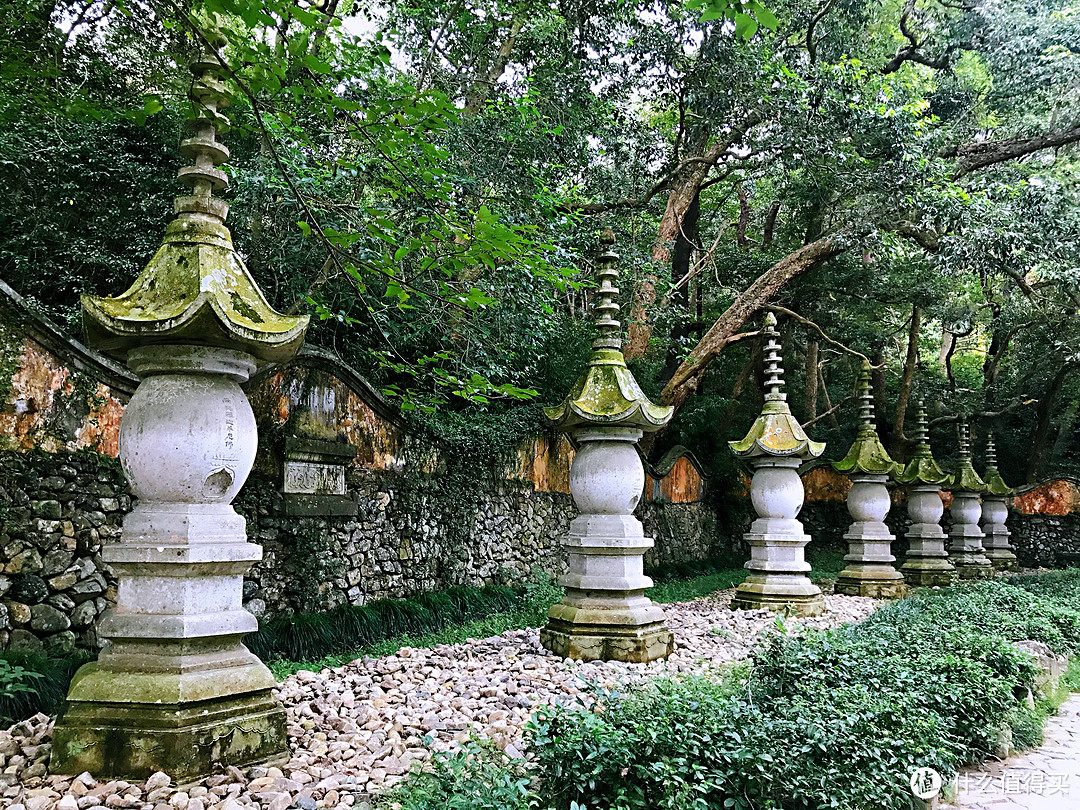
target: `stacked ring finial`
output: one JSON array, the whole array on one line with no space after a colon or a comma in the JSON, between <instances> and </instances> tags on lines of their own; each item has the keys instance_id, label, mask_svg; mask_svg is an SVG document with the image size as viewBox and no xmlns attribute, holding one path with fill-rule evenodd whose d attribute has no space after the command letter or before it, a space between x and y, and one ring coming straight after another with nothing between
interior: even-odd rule
<instances>
[{"instance_id":1,"label":"stacked ring finial","mask_svg":"<svg viewBox=\"0 0 1080 810\"><path fill-rule=\"evenodd\" d=\"M779 341L779 333L776 327L777 321L775 315L770 312L765 315L763 332L767 338L765 349L765 387L769 390L764 398L768 401L786 401L784 390L784 383L781 348Z\"/></svg>"},{"instance_id":2,"label":"stacked ring finial","mask_svg":"<svg viewBox=\"0 0 1080 810\"><path fill-rule=\"evenodd\" d=\"M594 323L598 334L592 343L593 350L608 349L622 351L621 331L621 324L618 318L620 307L617 301L619 290L617 284L619 273L617 266L619 256L614 250L615 237L611 229L606 229L601 237L602 251L598 259L598 268L597 277L598 287L594 304Z\"/></svg>"},{"instance_id":3,"label":"stacked ring finial","mask_svg":"<svg viewBox=\"0 0 1080 810\"><path fill-rule=\"evenodd\" d=\"M179 169L178 177L191 191L190 195L178 197L175 203L175 213L183 215L202 215L224 222L228 212L228 203L213 197L213 193L228 188L228 177L218 166L227 161L230 153L226 146L218 140L218 134L228 132L229 120L220 110L229 104L230 94L223 80L224 68L212 49L206 47L190 65L193 76L191 95L196 115L188 122L194 134L181 142L180 152L194 163Z\"/></svg>"}]
</instances>

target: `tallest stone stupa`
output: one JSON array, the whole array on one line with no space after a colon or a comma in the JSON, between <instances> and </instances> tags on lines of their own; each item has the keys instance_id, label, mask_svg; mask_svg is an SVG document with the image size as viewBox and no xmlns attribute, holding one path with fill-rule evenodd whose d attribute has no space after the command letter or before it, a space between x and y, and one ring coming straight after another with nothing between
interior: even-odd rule
<instances>
[{"instance_id":1,"label":"tallest stone stupa","mask_svg":"<svg viewBox=\"0 0 1080 810\"><path fill-rule=\"evenodd\" d=\"M240 386L259 364L288 360L302 344L308 318L282 316L267 303L233 246L226 220L228 203L212 195L228 184L221 166L230 153L217 137L229 124L220 110L229 100L218 55L208 48L192 64L193 135L182 142L181 151L192 162L178 174L191 193L178 198L161 247L126 292L115 298L82 297L88 343L126 362L141 379L120 423L119 457L138 506L125 518L121 539L101 552L118 579L117 603L103 617L97 630L106 643L98 661L82 667L72 681L66 706L56 724L51 767L53 774L88 771L98 778L141 778L160 770L180 781L200 777L221 766L276 761L286 754L285 712L272 695L273 676L240 640L258 624L242 605L242 576L263 554L260 547L247 541L245 521L230 505L251 470L258 444L252 408Z\"/></svg>"}]
</instances>

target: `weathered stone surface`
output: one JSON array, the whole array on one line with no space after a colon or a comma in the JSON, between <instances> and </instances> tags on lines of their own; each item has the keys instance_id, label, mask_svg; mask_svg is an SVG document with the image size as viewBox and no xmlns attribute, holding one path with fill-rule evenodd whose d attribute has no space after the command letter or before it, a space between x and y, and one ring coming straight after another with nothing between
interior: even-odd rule
<instances>
[{"instance_id":1,"label":"weathered stone surface","mask_svg":"<svg viewBox=\"0 0 1080 810\"><path fill-rule=\"evenodd\" d=\"M15 578L14 584L9 593L9 597L13 600L27 604L36 604L45 598L49 592L48 585L41 577L34 575L23 575Z\"/></svg>"},{"instance_id":2,"label":"weathered stone surface","mask_svg":"<svg viewBox=\"0 0 1080 810\"><path fill-rule=\"evenodd\" d=\"M31 614L30 625L31 629L36 631L53 632L67 630L71 624L70 619L61 611L47 604L38 604L31 607Z\"/></svg>"}]
</instances>

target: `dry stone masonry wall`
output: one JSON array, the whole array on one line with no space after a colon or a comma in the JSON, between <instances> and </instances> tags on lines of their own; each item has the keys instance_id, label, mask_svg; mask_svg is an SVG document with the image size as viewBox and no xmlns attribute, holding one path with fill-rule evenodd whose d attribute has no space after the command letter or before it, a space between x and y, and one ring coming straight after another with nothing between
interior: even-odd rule
<instances>
[{"instance_id":1,"label":"dry stone masonry wall","mask_svg":"<svg viewBox=\"0 0 1080 810\"><path fill-rule=\"evenodd\" d=\"M122 517L131 508L131 500L117 464L110 459L89 453L63 455L2 453L0 461L0 646L30 651L70 652L76 648L96 649L95 621L114 595L112 579L100 556L102 545L119 536Z\"/></svg>"}]
</instances>

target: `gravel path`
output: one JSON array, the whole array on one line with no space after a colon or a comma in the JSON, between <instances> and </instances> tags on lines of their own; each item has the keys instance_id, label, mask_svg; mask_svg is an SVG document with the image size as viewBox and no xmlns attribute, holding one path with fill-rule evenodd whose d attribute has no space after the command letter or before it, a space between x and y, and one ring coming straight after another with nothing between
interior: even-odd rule
<instances>
[{"instance_id":1,"label":"gravel path","mask_svg":"<svg viewBox=\"0 0 1080 810\"><path fill-rule=\"evenodd\" d=\"M434 751L451 749L474 734L488 737L511 755L521 754L523 726L536 706L588 701L590 682L613 688L655 676L701 672L750 655L762 631L773 624L776 616L768 611L730 611L731 590L690 602L664 606L675 640L675 653L668 659L647 664L583 663L551 657L541 648L537 630L510 631L501 636L426 649L404 648L391 657L363 659L318 673L302 671L282 682L279 693L287 708L292 759L282 768L235 769L179 791L164 774L156 774L146 783L96 782L86 773L74 779L46 774L52 723L42 715L0 732L0 806L15 810L88 810L99 807L138 810L237 810L248 807L276 810L350 807L371 792L387 788ZM786 621L826 629L865 618L877 603L868 598L828 595L826 616ZM434 740L430 749L423 744L425 735Z\"/></svg>"}]
</instances>

